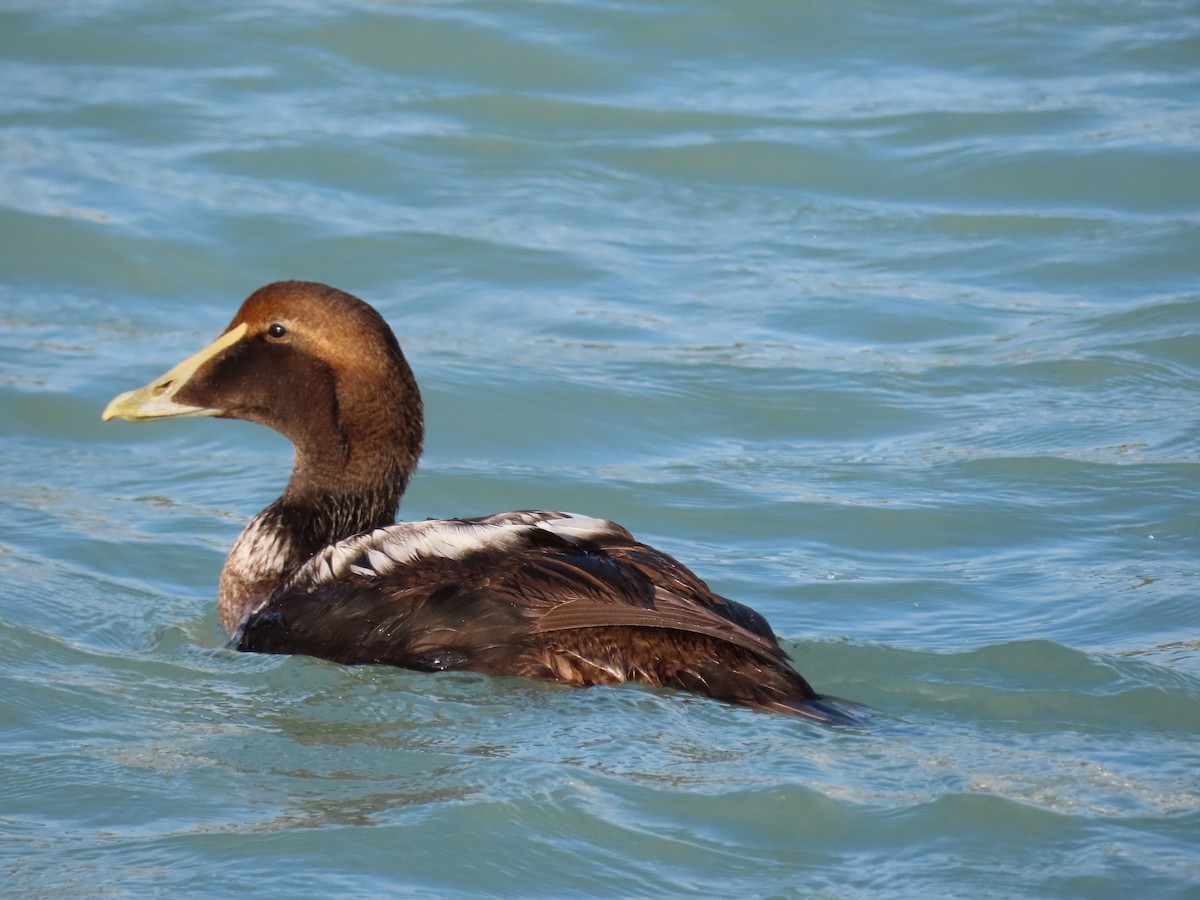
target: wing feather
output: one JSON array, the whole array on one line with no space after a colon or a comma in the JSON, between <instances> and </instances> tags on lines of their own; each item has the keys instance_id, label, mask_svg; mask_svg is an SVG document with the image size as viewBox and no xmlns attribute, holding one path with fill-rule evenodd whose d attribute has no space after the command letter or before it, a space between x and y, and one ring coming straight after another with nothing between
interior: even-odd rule
<instances>
[{"instance_id":1,"label":"wing feather","mask_svg":"<svg viewBox=\"0 0 1200 900\"><path fill-rule=\"evenodd\" d=\"M611 684L629 680L692 690L722 699L814 717L827 713L808 704L817 694L791 666L765 620L753 610L715 594L699 578L668 555L635 541L625 530L606 521L560 513L525 511L478 519L404 523L352 538L323 551L251 616L239 637L239 649L315 655L347 663L377 662L425 670L456 669L557 679L576 684Z\"/></svg>"}]
</instances>

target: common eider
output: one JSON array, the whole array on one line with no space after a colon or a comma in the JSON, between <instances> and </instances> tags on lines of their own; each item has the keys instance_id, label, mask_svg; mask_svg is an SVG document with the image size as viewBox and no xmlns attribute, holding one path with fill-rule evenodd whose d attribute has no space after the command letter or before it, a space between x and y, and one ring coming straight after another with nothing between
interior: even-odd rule
<instances>
[{"instance_id":1,"label":"common eider","mask_svg":"<svg viewBox=\"0 0 1200 900\"><path fill-rule=\"evenodd\" d=\"M424 431L422 395L392 331L376 309L350 294L320 283L284 280L251 293L220 338L144 387L121 394L108 403L103 419L145 420L199 416L242 419L273 427L295 445L294 467L283 494L250 521L232 547L219 578L219 619L239 651L311 655L346 664L380 663L425 671L466 670L493 675L516 675L582 686L634 682L689 691L737 704L838 724L855 718L846 705L819 695L791 665L766 619L749 607L717 595L684 565L610 521L572 513L526 510L475 518L396 522L398 504L421 455Z\"/></svg>"}]
</instances>

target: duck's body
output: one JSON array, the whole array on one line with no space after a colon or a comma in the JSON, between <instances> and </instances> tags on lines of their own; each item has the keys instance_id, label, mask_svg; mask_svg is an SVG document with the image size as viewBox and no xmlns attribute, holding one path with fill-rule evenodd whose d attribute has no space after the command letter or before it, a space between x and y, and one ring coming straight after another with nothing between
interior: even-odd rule
<instances>
[{"instance_id":1,"label":"duck's body","mask_svg":"<svg viewBox=\"0 0 1200 900\"><path fill-rule=\"evenodd\" d=\"M732 702L828 721L844 721L843 709L825 700L792 668L766 620L752 609L719 596L675 559L635 540L623 527L601 519L549 511L510 512L483 518L395 522L396 509L422 449L423 413L418 387L389 327L370 305L333 288L308 282L280 282L251 294L218 341L150 384L113 399L103 417L137 419L206 415L246 419L271 426L292 440L297 453L293 472L283 496L251 521L230 552L221 576L218 604L221 622L243 651L306 654L346 663L383 663L421 670L462 670L550 679L577 685L615 684L626 681L684 689Z\"/></svg>"},{"instance_id":2,"label":"duck's body","mask_svg":"<svg viewBox=\"0 0 1200 900\"><path fill-rule=\"evenodd\" d=\"M810 687L788 665L767 623L755 611L712 594L693 574L666 555L635 541L627 531L611 522L555 512L525 511L467 520L435 520L391 525L330 545L308 560L248 616L238 638L239 650L308 654L346 663L385 663L426 671L464 669L490 674L551 679L582 686L630 681L681 688L748 705L786 708L790 701L816 699Z\"/></svg>"}]
</instances>

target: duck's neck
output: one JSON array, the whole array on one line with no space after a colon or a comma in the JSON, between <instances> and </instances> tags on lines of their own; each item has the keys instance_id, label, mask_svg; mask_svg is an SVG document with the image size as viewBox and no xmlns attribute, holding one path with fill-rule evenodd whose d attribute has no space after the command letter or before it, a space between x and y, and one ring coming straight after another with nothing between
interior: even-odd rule
<instances>
[{"instance_id":1,"label":"duck's neck","mask_svg":"<svg viewBox=\"0 0 1200 900\"><path fill-rule=\"evenodd\" d=\"M303 416L295 420L266 422L290 438L296 451L293 472L283 495L252 520L234 544L221 575L218 601L221 625L231 634L312 556L329 545L358 534L394 523L399 501L421 455L424 431L421 399L414 378L390 331L383 327L390 342L379 377L340 388L331 380L327 395L313 394Z\"/></svg>"},{"instance_id":2,"label":"duck's neck","mask_svg":"<svg viewBox=\"0 0 1200 900\"><path fill-rule=\"evenodd\" d=\"M220 579L218 601L220 624L227 633L234 634L247 616L258 607L306 561L323 548L351 536L394 523L403 485L375 487L352 492L317 496L293 491L294 482L283 495L254 518L241 533L227 557Z\"/></svg>"}]
</instances>

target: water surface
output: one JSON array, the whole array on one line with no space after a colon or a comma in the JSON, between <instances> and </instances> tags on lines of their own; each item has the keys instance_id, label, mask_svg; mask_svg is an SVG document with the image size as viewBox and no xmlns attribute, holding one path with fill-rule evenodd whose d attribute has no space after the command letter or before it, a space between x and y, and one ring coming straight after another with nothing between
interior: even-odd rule
<instances>
[{"instance_id":1,"label":"water surface","mask_svg":"<svg viewBox=\"0 0 1200 900\"><path fill-rule=\"evenodd\" d=\"M1200 512L1200 16L1192 3L750 2L181 3L0 4L0 872L21 896L435 895L536 896L1200 896ZM99 422L104 403L207 344L252 289L283 276L327 281L373 302L394 326L425 392L430 439L402 512L413 519L545 506L613 518L690 564L717 589L761 609L816 687L878 709L867 727L830 729L643 688L572 690L526 682L234 654L225 648L213 603L220 562L243 523L282 489L291 460L286 441L250 424L196 420L139 427Z\"/></svg>"}]
</instances>

